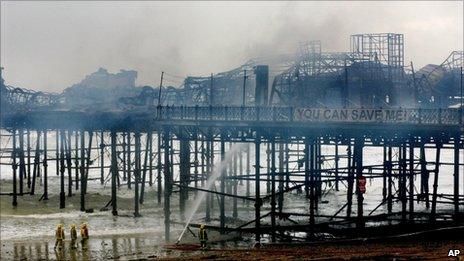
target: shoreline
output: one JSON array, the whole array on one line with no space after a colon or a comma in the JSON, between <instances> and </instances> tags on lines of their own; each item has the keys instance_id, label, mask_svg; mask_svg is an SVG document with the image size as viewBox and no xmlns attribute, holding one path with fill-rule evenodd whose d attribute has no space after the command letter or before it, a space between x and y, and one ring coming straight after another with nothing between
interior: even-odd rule
<instances>
[{"instance_id":1,"label":"shoreline","mask_svg":"<svg viewBox=\"0 0 464 261\"><path fill-rule=\"evenodd\" d=\"M448 257L449 250L464 249L464 240L433 239L420 241L407 240L381 242L357 242L340 244L336 242L325 242L321 244L264 244L258 249L251 247L233 247L227 246L219 247L211 242L208 250L199 250L199 244L181 244L175 248L172 244L155 246L141 244L137 246L137 239L132 247L129 242L134 243L134 238L122 237L118 241L124 243L115 248L109 242L103 241L100 249L95 249L93 243L87 252L82 250L79 243L77 251L70 251L68 245L70 241L66 241L64 251L53 251L53 244L49 242L32 241L17 243L11 252L2 250L0 257L4 260L159 260L196 260L205 259L228 260L299 260L303 259L318 260L393 260L397 259L404 260L421 260L425 259L432 260L456 260L456 257ZM41 250L37 251L39 245ZM140 241L143 238L137 237ZM1 242L4 247L5 242Z\"/></svg>"}]
</instances>

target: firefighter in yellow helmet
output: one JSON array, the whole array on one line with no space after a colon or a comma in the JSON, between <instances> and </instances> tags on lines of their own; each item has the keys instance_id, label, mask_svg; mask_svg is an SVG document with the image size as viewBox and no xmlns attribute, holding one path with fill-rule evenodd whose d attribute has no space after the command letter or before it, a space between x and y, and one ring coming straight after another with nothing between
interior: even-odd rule
<instances>
[{"instance_id":1,"label":"firefighter in yellow helmet","mask_svg":"<svg viewBox=\"0 0 464 261\"><path fill-rule=\"evenodd\" d=\"M80 232L81 238L82 249L86 249L87 247L87 242L89 237L88 228L86 223L82 223L80 228Z\"/></svg>"},{"instance_id":2,"label":"firefighter in yellow helmet","mask_svg":"<svg viewBox=\"0 0 464 261\"><path fill-rule=\"evenodd\" d=\"M200 241L200 245L202 249L205 249L206 247L206 243L208 239L208 238L205 226L204 224L201 224L200 227L198 234L199 239Z\"/></svg>"},{"instance_id":3,"label":"firefighter in yellow helmet","mask_svg":"<svg viewBox=\"0 0 464 261\"><path fill-rule=\"evenodd\" d=\"M58 249L62 249L64 245L63 244L63 240L65 239L65 235L63 225L61 224L59 224L56 229L55 233L55 237L56 239L54 248L56 251L56 249L58 245Z\"/></svg>"},{"instance_id":4,"label":"firefighter in yellow helmet","mask_svg":"<svg viewBox=\"0 0 464 261\"><path fill-rule=\"evenodd\" d=\"M77 235L76 225L74 224L72 224L70 230L70 235L71 241L70 245L71 249L76 249L76 245Z\"/></svg>"}]
</instances>

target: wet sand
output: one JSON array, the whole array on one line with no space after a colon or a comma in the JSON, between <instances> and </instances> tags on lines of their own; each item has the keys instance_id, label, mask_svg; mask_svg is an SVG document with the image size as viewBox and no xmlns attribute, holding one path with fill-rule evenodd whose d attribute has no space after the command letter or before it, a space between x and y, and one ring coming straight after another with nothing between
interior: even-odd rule
<instances>
[{"instance_id":1,"label":"wet sand","mask_svg":"<svg viewBox=\"0 0 464 261\"><path fill-rule=\"evenodd\" d=\"M260 249L256 249L251 246L240 246L240 244L224 244L216 242L210 242L208 250L200 250L199 245L195 242L184 243L178 246L174 244L164 245L157 245L149 239L149 235L128 235L121 237L91 239L88 250L82 250L80 243L77 250L70 250L68 240L63 251L53 251L53 241L47 242L39 241L15 242L12 249L5 250L5 242L2 243L1 260L159 260L198 260L202 259L219 260L456 260L456 257L448 257L449 249L459 249L464 252L464 241L448 240L427 240L415 242L411 241L391 242L374 242L337 243L323 242L319 244L276 244L262 245Z\"/></svg>"},{"instance_id":2,"label":"wet sand","mask_svg":"<svg viewBox=\"0 0 464 261\"><path fill-rule=\"evenodd\" d=\"M65 240L63 249L54 250L54 241L53 237L45 237L41 239L29 240L3 240L1 243L0 256L0 260L140 260L166 258L172 258L176 259L191 255L202 254L197 239L190 234L184 237L179 247L184 249L186 245L189 249L187 256L185 251L174 248L175 244L165 244L164 241L160 241L158 236L150 233L140 233L136 234L130 234L106 236L91 236L84 249L79 238L76 245L77 249L71 249L70 240ZM231 234L226 236L222 236L215 232L210 230L209 235L211 239L209 244L210 248L219 249L239 249L245 247L245 242L238 239L237 235Z\"/></svg>"},{"instance_id":3,"label":"wet sand","mask_svg":"<svg viewBox=\"0 0 464 261\"><path fill-rule=\"evenodd\" d=\"M179 255L184 259L193 260L207 259L222 260L457 260L456 257L448 257L448 253L450 249L460 249L462 253L464 250L464 242L448 241L424 241L420 242L380 243L342 244L335 244L335 243L316 245L280 245L264 246L260 249L211 250L199 252L191 252L185 251ZM165 260L178 260L180 256L169 256L162 258ZM462 260L462 257L457 259Z\"/></svg>"}]
</instances>

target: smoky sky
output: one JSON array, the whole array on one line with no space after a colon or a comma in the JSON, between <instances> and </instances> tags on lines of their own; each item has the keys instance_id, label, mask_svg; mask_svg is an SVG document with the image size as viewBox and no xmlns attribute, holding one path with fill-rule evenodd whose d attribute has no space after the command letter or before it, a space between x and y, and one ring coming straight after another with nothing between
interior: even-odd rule
<instances>
[{"instance_id":1,"label":"smoky sky","mask_svg":"<svg viewBox=\"0 0 464 261\"><path fill-rule=\"evenodd\" d=\"M379 2L318 2L126 2L122 1L84 2L33 2L1 1L1 64L4 68L3 74L7 84L32 89L58 92L81 80L88 74L103 66L113 73L125 68L139 71L137 85L158 85L161 71L168 73L165 84L178 85L183 79L169 76L206 75L232 69L255 57L263 58L296 51L300 42L320 39L323 51L350 51L349 35L361 33L403 33L405 41L405 63L413 62L416 69L430 63L440 64L452 50L463 50L463 2Z\"/></svg>"}]
</instances>

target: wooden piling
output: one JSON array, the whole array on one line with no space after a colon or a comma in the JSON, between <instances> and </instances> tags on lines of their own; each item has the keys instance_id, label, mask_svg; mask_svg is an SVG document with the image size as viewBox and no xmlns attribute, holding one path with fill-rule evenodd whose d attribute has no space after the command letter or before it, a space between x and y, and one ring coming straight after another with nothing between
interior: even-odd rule
<instances>
[{"instance_id":1,"label":"wooden piling","mask_svg":"<svg viewBox=\"0 0 464 261\"><path fill-rule=\"evenodd\" d=\"M80 160L81 158L80 167L80 209L81 211L85 211L85 177L86 179L85 170L85 131L81 129L80 134Z\"/></svg>"},{"instance_id":2,"label":"wooden piling","mask_svg":"<svg viewBox=\"0 0 464 261\"><path fill-rule=\"evenodd\" d=\"M24 150L24 131L21 127L18 132L19 138L19 146L17 155L19 156L19 194L23 196L24 188L24 178L26 175L25 155Z\"/></svg>"},{"instance_id":3,"label":"wooden piling","mask_svg":"<svg viewBox=\"0 0 464 261\"><path fill-rule=\"evenodd\" d=\"M162 132L158 131L157 136L157 186L157 196L158 204L161 204L162 190L162 165L162 148L161 133Z\"/></svg>"},{"instance_id":4,"label":"wooden piling","mask_svg":"<svg viewBox=\"0 0 464 261\"><path fill-rule=\"evenodd\" d=\"M128 189L131 189L131 175L132 171L131 156L131 133L129 132L127 132L127 183Z\"/></svg>"},{"instance_id":5,"label":"wooden piling","mask_svg":"<svg viewBox=\"0 0 464 261\"><path fill-rule=\"evenodd\" d=\"M170 242L170 198L172 187L172 183L170 169L170 154L169 150L170 150L169 144L170 136L169 130L165 130L163 137L164 159L164 172L165 176L164 178L165 182L164 195L164 212L165 220L164 218L165 228L165 238L166 242Z\"/></svg>"},{"instance_id":6,"label":"wooden piling","mask_svg":"<svg viewBox=\"0 0 464 261\"><path fill-rule=\"evenodd\" d=\"M221 228L220 233L224 235L225 231L224 229L225 227L225 198L224 194L225 192L225 188L226 170L226 166L224 166L225 162L224 163L225 157L225 146L224 135L222 134L221 136L220 147L221 165L220 163L221 168L220 189L221 194L220 197L220 230Z\"/></svg>"},{"instance_id":7,"label":"wooden piling","mask_svg":"<svg viewBox=\"0 0 464 261\"><path fill-rule=\"evenodd\" d=\"M73 133L75 133L75 137L74 135L75 141L75 179L75 190L77 191L79 188L79 170L80 172L79 165L79 131L77 130Z\"/></svg>"},{"instance_id":8,"label":"wooden piling","mask_svg":"<svg viewBox=\"0 0 464 261\"><path fill-rule=\"evenodd\" d=\"M141 172L140 174L141 166L141 143L140 139L141 135L138 131L135 134L135 156L134 183L134 217L138 217L140 216L139 209L139 190L140 178Z\"/></svg>"},{"instance_id":9,"label":"wooden piling","mask_svg":"<svg viewBox=\"0 0 464 261\"><path fill-rule=\"evenodd\" d=\"M275 153L276 155L275 146L275 141L273 138L271 141L271 150L270 154L271 158L271 203L270 201L271 209L271 226L272 230L271 239L272 242L276 242L276 195L275 197L276 189L275 183L276 181L276 162Z\"/></svg>"},{"instance_id":10,"label":"wooden piling","mask_svg":"<svg viewBox=\"0 0 464 261\"><path fill-rule=\"evenodd\" d=\"M104 132L102 129L100 132L100 147L99 145L100 151L100 184L103 185L104 181L104 150L105 146L104 141Z\"/></svg>"},{"instance_id":11,"label":"wooden piling","mask_svg":"<svg viewBox=\"0 0 464 261\"><path fill-rule=\"evenodd\" d=\"M26 140L27 154L27 186L30 190L31 184L31 149L31 145L30 134L31 130L28 129L27 132Z\"/></svg>"},{"instance_id":12,"label":"wooden piling","mask_svg":"<svg viewBox=\"0 0 464 261\"><path fill-rule=\"evenodd\" d=\"M459 174L459 153L460 139L460 135L456 135L454 138L454 149L453 147L454 155L454 184L453 188L454 192L454 217L455 221L459 221Z\"/></svg>"},{"instance_id":13,"label":"wooden piling","mask_svg":"<svg viewBox=\"0 0 464 261\"><path fill-rule=\"evenodd\" d=\"M48 134L47 135L47 130L44 130L43 133L44 137L43 146L44 154L43 161L44 175L44 179L43 183L44 189L43 200L48 200L48 157L47 152L48 154L47 147L47 142L48 142L47 138ZM40 143L40 139L39 138L40 132L37 132L37 142ZM77 159L77 154L76 157Z\"/></svg>"},{"instance_id":14,"label":"wooden piling","mask_svg":"<svg viewBox=\"0 0 464 261\"><path fill-rule=\"evenodd\" d=\"M213 158L212 151L213 142L209 135L207 136L206 147L206 178L208 179L211 177L212 171ZM206 195L205 210L205 220L206 222L210 222L211 218L210 207L212 195L213 194L209 193Z\"/></svg>"},{"instance_id":15,"label":"wooden piling","mask_svg":"<svg viewBox=\"0 0 464 261\"><path fill-rule=\"evenodd\" d=\"M357 184L359 184L360 179L363 177L363 153L364 139L362 136L361 138L355 139L354 150L356 173ZM365 224L365 223L363 215L363 202L364 198L363 193L358 187L357 192L357 228L364 228Z\"/></svg>"},{"instance_id":16,"label":"wooden piling","mask_svg":"<svg viewBox=\"0 0 464 261\"><path fill-rule=\"evenodd\" d=\"M348 176L347 181L348 185L347 194L347 210L346 215L347 217L351 217L352 207L353 187L354 181L354 174L352 162L351 142L349 139L348 143L347 154Z\"/></svg>"},{"instance_id":17,"label":"wooden piling","mask_svg":"<svg viewBox=\"0 0 464 261\"><path fill-rule=\"evenodd\" d=\"M140 201L139 199L140 204L143 204L144 202L145 187L148 161L149 156L150 152L148 151L150 151L149 146L150 148L151 133L148 132L146 135L145 149L143 165L143 170L142 175L141 182Z\"/></svg>"},{"instance_id":18,"label":"wooden piling","mask_svg":"<svg viewBox=\"0 0 464 261\"><path fill-rule=\"evenodd\" d=\"M12 132L12 158L13 178L13 198L12 203L13 207L16 207L17 205L17 163L16 159L17 155L16 134L16 129L13 129Z\"/></svg>"},{"instance_id":19,"label":"wooden piling","mask_svg":"<svg viewBox=\"0 0 464 261\"><path fill-rule=\"evenodd\" d=\"M65 158L64 154L64 150L65 134L63 130L62 129L59 133L60 137L60 152L59 156L60 160L60 209L66 208L65 207L65 190L64 177L65 169L64 158Z\"/></svg>"},{"instance_id":20,"label":"wooden piling","mask_svg":"<svg viewBox=\"0 0 464 261\"><path fill-rule=\"evenodd\" d=\"M34 195L35 194L36 182L38 175L38 171L40 159L40 131L37 131L37 138L35 151L34 158L34 162L32 176L32 180L30 192L30 195ZM48 187L44 185L46 184L43 185L46 187ZM46 146L45 143L44 146Z\"/></svg>"},{"instance_id":21,"label":"wooden piling","mask_svg":"<svg viewBox=\"0 0 464 261\"><path fill-rule=\"evenodd\" d=\"M415 142L411 136L409 139L409 200L409 221L412 223L414 219L414 174L415 176L414 169L414 152Z\"/></svg>"},{"instance_id":22,"label":"wooden piling","mask_svg":"<svg viewBox=\"0 0 464 261\"><path fill-rule=\"evenodd\" d=\"M388 185L388 189L387 204L387 208L388 214L392 213L393 198L392 189L393 191L392 185L393 187L392 174L393 162L392 164L393 157L392 152L392 148L391 144L388 144L388 156L387 167Z\"/></svg>"},{"instance_id":23,"label":"wooden piling","mask_svg":"<svg viewBox=\"0 0 464 261\"><path fill-rule=\"evenodd\" d=\"M180 181L179 194L179 208L180 220L185 220L185 212L186 202L188 198L188 190L187 188L189 183L190 171L190 144L189 140L184 137L180 139L180 154L179 152L180 160L180 170L179 177Z\"/></svg>"},{"instance_id":24,"label":"wooden piling","mask_svg":"<svg viewBox=\"0 0 464 261\"><path fill-rule=\"evenodd\" d=\"M261 228L261 222L260 217L261 219L260 211L262 203L261 201L260 194L260 153L261 137L259 133L257 131L256 135L255 144L255 240L256 242L260 242L260 238L261 234L260 230Z\"/></svg>"},{"instance_id":25,"label":"wooden piling","mask_svg":"<svg viewBox=\"0 0 464 261\"><path fill-rule=\"evenodd\" d=\"M116 188L117 184L118 171L116 146L117 140L117 135L115 131L111 131L111 184L111 199L112 213L113 217L118 215L117 206L117 192Z\"/></svg>"},{"instance_id":26,"label":"wooden piling","mask_svg":"<svg viewBox=\"0 0 464 261\"><path fill-rule=\"evenodd\" d=\"M436 149L435 166L434 173L432 201L430 217L430 221L434 222L436 219L436 209L437 201L438 193L437 195L438 185L439 170L440 160L441 149L442 143L441 145L440 141L436 141Z\"/></svg>"},{"instance_id":27,"label":"wooden piling","mask_svg":"<svg viewBox=\"0 0 464 261\"><path fill-rule=\"evenodd\" d=\"M71 131L68 131L66 136L66 132L64 132L65 138L64 136L65 144L64 143L65 151L66 163L68 175L68 197L72 197L73 178L72 177L72 168L71 149Z\"/></svg>"}]
</instances>

